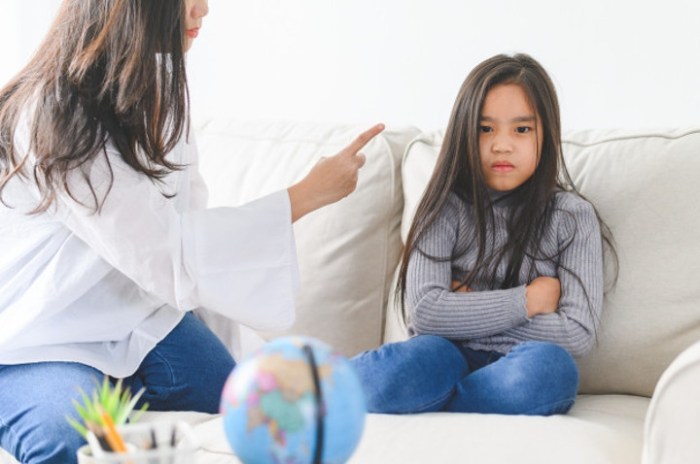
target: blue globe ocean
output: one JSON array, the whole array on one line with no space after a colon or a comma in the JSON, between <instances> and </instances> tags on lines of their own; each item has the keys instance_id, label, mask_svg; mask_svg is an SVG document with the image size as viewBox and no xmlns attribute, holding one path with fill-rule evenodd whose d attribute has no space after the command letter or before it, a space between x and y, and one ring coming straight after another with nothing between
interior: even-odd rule
<instances>
[{"instance_id":1,"label":"blue globe ocean","mask_svg":"<svg viewBox=\"0 0 700 464\"><path fill-rule=\"evenodd\" d=\"M221 405L226 435L235 453L244 463L283 464L343 463L350 458L362 435L366 412L365 401L359 381L348 360L320 341L306 337L285 337L268 343L236 366L224 386Z\"/></svg>"}]
</instances>

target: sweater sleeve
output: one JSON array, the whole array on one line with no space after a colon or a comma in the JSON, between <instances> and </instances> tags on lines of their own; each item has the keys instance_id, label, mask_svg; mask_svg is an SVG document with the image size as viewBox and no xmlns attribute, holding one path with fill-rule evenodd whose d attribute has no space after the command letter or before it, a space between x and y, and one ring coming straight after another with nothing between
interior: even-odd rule
<instances>
[{"instance_id":1,"label":"sweater sleeve","mask_svg":"<svg viewBox=\"0 0 700 464\"><path fill-rule=\"evenodd\" d=\"M524 324L528 321L525 300L525 286L508 289L476 292L455 292L451 290L452 274L452 256L456 246L459 234L459 218L464 216L464 206L454 194L446 203L436 220L419 241L409 260L407 272L407 303L410 309L412 329L419 334L430 334L456 340L478 338L497 334Z\"/></svg>"},{"instance_id":2,"label":"sweater sleeve","mask_svg":"<svg viewBox=\"0 0 700 464\"><path fill-rule=\"evenodd\" d=\"M504 335L523 341L533 340L553 342L563 347L574 356L582 356L593 347L595 326L600 317L603 299L603 276L602 245L599 224L593 207L587 202L577 199L573 205L560 211L561 217L558 230L558 240L561 251L557 271L561 286L561 294L558 310L553 313L534 316L527 324L506 331Z\"/></svg>"}]
</instances>

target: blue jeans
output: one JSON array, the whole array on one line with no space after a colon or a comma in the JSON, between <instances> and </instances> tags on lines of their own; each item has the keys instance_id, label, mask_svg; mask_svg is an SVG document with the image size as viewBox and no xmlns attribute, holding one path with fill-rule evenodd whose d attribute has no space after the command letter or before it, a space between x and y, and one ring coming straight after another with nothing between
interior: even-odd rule
<instances>
[{"instance_id":1,"label":"blue jeans","mask_svg":"<svg viewBox=\"0 0 700 464\"><path fill-rule=\"evenodd\" d=\"M412 413L442 411L504 414L549 415L566 413L574 403L578 387L578 369L571 355L558 345L542 342L525 342L516 346L506 355L493 351L472 350L437 336L423 335L402 342L389 344L354 357L351 361L365 390L369 411L380 413Z\"/></svg>"},{"instance_id":2,"label":"blue jeans","mask_svg":"<svg viewBox=\"0 0 700 464\"><path fill-rule=\"evenodd\" d=\"M47 362L43 363L16 365L0 365L0 446L12 454L23 464L69 464L77 462L76 451L84 443L83 437L67 423L66 416L77 417L71 398L79 399L79 388L89 394L104 377L103 373L91 367L77 363ZM141 402L149 402L149 410L187 410L213 413L218 412L223 385L235 364L227 349L209 329L190 312L178 325L148 354L135 374L123 381L134 393L144 386L145 390Z\"/></svg>"}]
</instances>

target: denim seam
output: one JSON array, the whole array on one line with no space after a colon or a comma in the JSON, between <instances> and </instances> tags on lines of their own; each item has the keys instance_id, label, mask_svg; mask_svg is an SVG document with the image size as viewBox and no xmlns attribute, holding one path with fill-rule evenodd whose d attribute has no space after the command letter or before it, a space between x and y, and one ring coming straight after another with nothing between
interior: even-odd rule
<instances>
[{"instance_id":1,"label":"denim seam","mask_svg":"<svg viewBox=\"0 0 700 464\"><path fill-rule=\"evenodd\" d=\"M162 385L162 387L172 388L175 385L174 370L172 366L169 362L167 358L159 353L156 348L151 352L160 359L166 367L167 367L170 381L170 385L168 386ZM149 388L145 385L144 383L144 387Z\"/></svg>"},{"instance_id":2,"label":"denim seam","mask_svg":"<svg viewBox=\"0 0 700 464\"><path fill-rule=\"evenodd\" d=\"M570 408L575 401L575 398L576 397L562 400L552 403L550 403L533 408L532 408L522 414L529 415L538 415L542 412L537 412L546 408L549 410L554 410L553 414L557 414L560 407L565 404L570 404Z\"/></svg>"},{"instance_id":3,"label":"denim seam","mask_svg":"<svg viewBox=\"0 0 700 464\"><path fill-rule=\"evenodd\" d=\"M444 402L446 402L453 394L454 387L453 389L449 391L444 395L433 401L420 405L415 412L419 412L417 413L424 412L426 409L431 408L435 405Z\"/></svg>"},{"instance_id":4,"label":"denim seam","mask_svg":"<svg viewBox=\"0 0 700 464\"><path fill-rule=\"evenodd\" d=\"M0 427L6 428L7 430L8 435L12 435L10 437L10 442L14 442L18 445L20 444L20 440L18 440L14 431L1 417L0 420ZM14 453L21 450L12 449L14 450L5 450L11 453L16 458L18 458Z\"/></svg>"}]
</instances>

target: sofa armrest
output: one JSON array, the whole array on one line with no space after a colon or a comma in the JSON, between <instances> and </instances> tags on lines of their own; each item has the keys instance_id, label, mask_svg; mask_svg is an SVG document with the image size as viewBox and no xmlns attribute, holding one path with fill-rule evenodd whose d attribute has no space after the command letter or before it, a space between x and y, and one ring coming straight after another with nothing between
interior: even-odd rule
<instances>
[{"instance_id":1,"label":"sofa armrest","mask_svg":"<svg viewBox=\"0 0 700 464\"><path fill-rule=\"evenodd\" d=\"M700 344L699 341L682 352L671 364L662 375L655 389L645 422L643 460L643 464L667 464L700 462L700 440L698 436L700 432Z\"/></svg>"}]
</instances>

